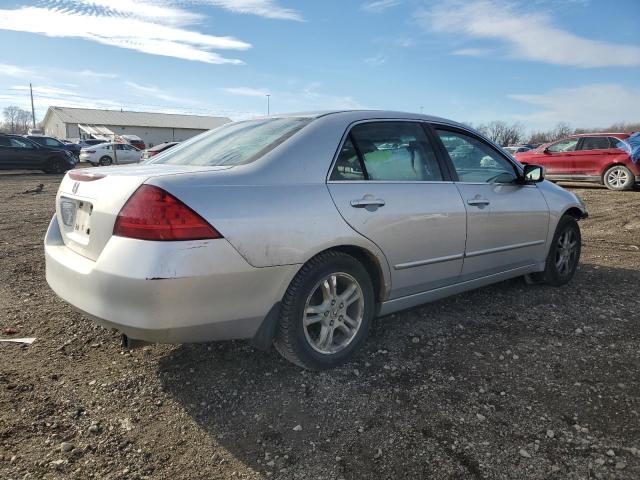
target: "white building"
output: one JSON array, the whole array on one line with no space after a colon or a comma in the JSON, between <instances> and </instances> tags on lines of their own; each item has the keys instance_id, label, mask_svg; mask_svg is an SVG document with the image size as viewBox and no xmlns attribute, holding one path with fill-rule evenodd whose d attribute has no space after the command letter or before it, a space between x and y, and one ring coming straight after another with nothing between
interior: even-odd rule
<instances>
[{"instance_id":1,"label":"white building","mask_svg":"<svg viewBox=\"0 0 640 480\"><path fill-rule=\"evenodd\" d=\"M116 135L136 135L144 141L147 147L170 141L182 141L205 131L215 128L231 121L229 118L204 116L107 110L61 107L53 106L48 109L43 122L43 128L46 135L62 139L69 139L90 138L92 134L98 138Z\"/></svg>"}]
</instances>

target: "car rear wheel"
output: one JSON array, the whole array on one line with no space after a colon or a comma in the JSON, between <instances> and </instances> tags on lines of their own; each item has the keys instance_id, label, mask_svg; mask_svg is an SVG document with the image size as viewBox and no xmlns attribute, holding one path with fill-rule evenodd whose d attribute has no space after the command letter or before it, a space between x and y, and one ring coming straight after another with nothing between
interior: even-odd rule
<instances>
[{"instance_id":1,"label":"car rear wheel","mask_svg":"<svg viewBox=\"0 0 640 480\"><path fill-rule=\"evenodd\" d=\"M99 161L99 165L104 166L108 166L112 164L112 160L111 157L104 155L106 156L101 157Z\"/></svg>"},{"instance_id":2,"label":"car rear wheel","mask_svg":"<svg viewBox=\"0 0 640 480\"><path fill-rule=\"evenodd\" d=\"M622 165L614 165L605 172L603 178L605 186L609 189L619 191L632 189L635 182L634 174L626 167Z\"/></svg>"},{"instance_id":3,"label":"car rear wheel","mask_svg":"<svg viewBox=\"0 0 640 480\"><path fill-rule=\"evenodd\" d=\"M304 368L316 370L331 368L346 362L366 338L374 311L374 293L371 280L365 268L355 258L341 252L329 251L318 255L305 264L291 283L282 301L281 312L274 343L278 351L288 360Z\"/></svg>"},{"instance_id":4,"label":"car rear wheel","mask_svg":"<svg viewBox=\"0 0 640 480\"><path fill-rule=\"evenodd\" d=\"M581 250L581 233L578 223L575 218L569 215L565 215L560 220L556 229L549 252L547 257L544 271L539 273L531 274L527 278L530 283L544 283L555 286L560 286L569 282L573 277L578 266Z\"/></svg>"}]
</instances>

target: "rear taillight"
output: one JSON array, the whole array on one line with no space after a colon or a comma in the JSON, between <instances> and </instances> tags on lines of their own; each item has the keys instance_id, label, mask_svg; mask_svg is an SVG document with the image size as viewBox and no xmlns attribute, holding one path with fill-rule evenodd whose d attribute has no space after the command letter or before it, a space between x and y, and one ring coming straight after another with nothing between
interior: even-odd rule
<instances>
[{"instance_id":1,"label":"rear taillight","mask_svg":"<svg viewBox=\"0 0 640 480\"><path fill-rule=\"evenodd\" d=\"M150 185L141 185L133 194L125 204L119 213L114 226L114 235L144 240L172 241L211 239L222 238L222 235L199 215L171 194L158 187Z\"/></svg>"},{"instance_id":2,"label":"rear taillight","mask_svg":"<svg viewBox=\"0 0 640 480\"><path fill-rule=\"evenodd\" d=\"M148 151L148 156L153 156L157 154L159 152L155 151Z\"/></svg>"},{"instance_id":3,"label":"rear taillight","mask_svg":"<svg viewBox=\"0 0 640 480\"><path fill-rule=\"evenodd\" d=\"M70 172L69 177L74 180L81 181L93 181L98 180L105 177L105 174L95 173L74 172Z\"/></svg>"}]
</instances>

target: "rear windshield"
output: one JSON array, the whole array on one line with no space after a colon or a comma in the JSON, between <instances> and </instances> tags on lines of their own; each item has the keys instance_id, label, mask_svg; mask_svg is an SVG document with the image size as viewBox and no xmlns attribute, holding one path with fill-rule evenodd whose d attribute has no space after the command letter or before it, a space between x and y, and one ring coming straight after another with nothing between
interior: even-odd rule
<instances>
[{"instance_id":1,"label":"rear windshield","mask_svg":"<svg viewBox=\"0 0 640 480\"><path fill-rule=\"evenodd\" d=\"M214 130L206 132L178 145L142 163L149 164L167 164L209 166L238 165L251 163L267 153L312 121L312 118L300 117L288 117L286 118L273 118L235 122L227 124Z\"/></svg>"}]
</instances>

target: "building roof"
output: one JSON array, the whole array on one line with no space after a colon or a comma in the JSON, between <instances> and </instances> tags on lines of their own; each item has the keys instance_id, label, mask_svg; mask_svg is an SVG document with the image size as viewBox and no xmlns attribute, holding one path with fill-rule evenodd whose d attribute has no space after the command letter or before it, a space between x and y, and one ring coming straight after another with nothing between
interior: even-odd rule
<instances>
[{"instance_id":1,"label":"building roof","mask_svg":"<svg viewBox=\"0 0 640 480\"><path fill-rule=\"evenodd\" d=\"M64 123L100 125L135 126L154 127L175 128L208 130L230 122L228 117L220 117L142 112L77 108L52 106L48 108L43 124L46 124L53 114Z\"/></svg>"}]
</instances>

